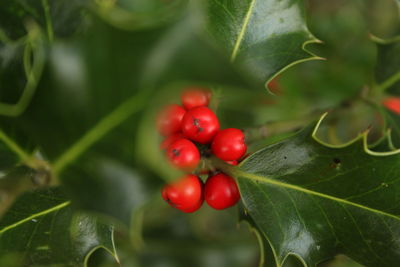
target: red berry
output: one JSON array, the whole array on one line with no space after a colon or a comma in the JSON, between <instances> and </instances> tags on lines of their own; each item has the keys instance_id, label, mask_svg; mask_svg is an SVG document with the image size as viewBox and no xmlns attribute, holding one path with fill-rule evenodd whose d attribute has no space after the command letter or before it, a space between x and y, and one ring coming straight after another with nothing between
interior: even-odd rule
<instances>
[{"instance_id":1,"label":"red berry","mask_svg":"<svg viewBox=\"0 0 400 267\"><path fill-rule=\"evenodd\" d=\"M189 208L184 209L180 209L184 212L187 213L191 213L197 211L202 205L204 201L204 200L203 196L197 203L197 204Z\"/></svg>"},{"instance_id":2,"label":"red berry","mask_svg":"<svg viewBox=\"0 0 400 267\"><path fill-rule=\"evenodd\" d=\"M183 92L181 96L181 100L183 105L186 109L191 109L195 107L206 106L208 106L209 103L211 98L211 93L210 91L206 89L196 88L191 88L184 91Z\"/></svg>"},{"instance_id":3,"label":"red berry","mask_svg":"<svg viewBox=\"0 0 400 267\"><path fill-rule=\"evenodd\" d=\"M157 128L160 134L164 136L167 136L180 131L181 129L181 123L184 116L186 112L184 108L180 106L175 104L170 104L172 105L165 106L159 113L157 117Z\"/></svg>"},{"instance_id":4,"label":"red berry","mask_svg":"<svg viewBox=\"0 0 400 267\"><path fill-rule=\"evenodd\" d=\"M185 136L190 139L199 143L204 144L210 143L215 135L218 131L220 127L218 119L212 110L206 107L198 107L188 110L182 120L182 131Z\"/></svg>"},{"instance_id":5,"label":"red berry","mask_svg":"<svg viewBox=\"0 0 400 267\"><path fill-rule=\"evenodd\" d=\"M187 213L193 212L200 208L204 200L203 195L203 185L201 181L196 175L188 174L175 182L171 184L165 186L162 190L162 197L167 203L173 207L183 211Z\"/></svg>"},{"instance_id":6,"label":"red berry","mask_svg":"<svg viewBox=\"0 0 400 267\"><path fill-rule=\"evenodd\" d=\"M219 158L225 161L230 161L239 159L246 153L247 147L245 143L245 137L242 131L238 129L233 128L229 128L220 131L215 137L212 143L211 147L214 154Z\"/></svg>"},{"instance_id":7,"label":"red berry","mask_svg":"<svg viewBox=\"0 0 400 267\"><path fill-rule=\"evenodd\" d=\"M208 178L205 185L204 191L205 199L209 206L215 209L219 210L224 209L230 207L234 205L238 202L240 198L240 194L235 180L231 177L223 173L220 173L215 175Z\"/></svg>"},{"instance_id":8,"label":"red berry","mask_svg":"<svg viewBox=\"0 0 400 267\"><path fill-rule=\"evenodd\" d=\"M181 138L170 145L167 149L167 156L171 164L176 167L182 169L190 171L196 168L200 160L200 155L199 151L192 141L184 138Z\"/></svg>"},{"instance_id":9,"label":"red berry","mask_svg":"<svg viewBox=\"0 0 400 267\"><path fill-rule=\"evenodd\" d=\"M388 109L395 113L400 115L400 98L398 97L388 97L383 101L383 105Z\"/></svg>"},{"instance_id":10,"label":"red berry","mask_svg":"<svg viewBox=\"0 0 400 267\"><path fill-rule=\"evenodd\" d=\"M184 138L183 134L180 132L173 134L164 139L163 141L160 145L160 149L162 150L166 149L174 142L180 139Z\"/></svg>"}]
</instances>

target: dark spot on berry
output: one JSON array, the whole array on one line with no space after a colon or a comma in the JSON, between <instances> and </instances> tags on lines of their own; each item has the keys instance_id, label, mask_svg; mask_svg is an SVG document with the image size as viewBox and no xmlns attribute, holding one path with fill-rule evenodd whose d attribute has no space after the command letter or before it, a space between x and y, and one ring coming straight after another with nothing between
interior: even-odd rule
<instances>
[{"instance_id":1,"label":"dark spot on berry","mask_svg":"<svg viewBox=\"0 0 400 267\"><path fill-rule=\"evenodd\" d=\"M203 130L202 126L201 128L200 125L199 119L193 118L193 125L197 127L197 131L200 132L204 131Z\"/></svg>"},{"instance_id":2,"label":"dark spot on berry","mask_svg":"<svg viewBox=\"0 0 400 267\"><path fill-rule=\"evenodd\" d=\"M176 158L177 157L180 155L180 151L177 149L173 149L172 152Z\"/></svg>"}]
</instances>

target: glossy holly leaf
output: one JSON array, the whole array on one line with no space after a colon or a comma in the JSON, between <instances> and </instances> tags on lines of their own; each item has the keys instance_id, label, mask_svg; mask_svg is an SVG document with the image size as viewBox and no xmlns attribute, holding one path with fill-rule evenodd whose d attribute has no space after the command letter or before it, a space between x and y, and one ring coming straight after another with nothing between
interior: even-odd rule
<instances>
[{"instance_id":1,"label":"glossy holly leaf","mask_svg":"<svg viewBox=\"0 0 400 267\"><path fill-rule=\"evenodd\" d=\"M237 63L252 74L252 75L260 84L264 84L279 73L290 66L303 61L321 59L304 49L308 43L315 43L319 41L309 32L306 24L304 10L303 1L283 0L248 0L244 1L240 0L231 1L223 0L213 0L208 2L209 19L208 28L211 34L227 51L232 61Z\"/></svg>"},{"instance_id":2,"label":"glossy holly leaf","mask_svg":"<svg viewBox=\"0 0 400 267\"><path fill-rule=\"evenodd\" d=\"M399 242L400 224L398 200L400 187L398 165L400 161L399 151L381 153L372 151L367 148L365 133L351 143L342 146L334 147L322 143L315 137L320 121L315 128L309 127L298 134L281 142L269 146L251 155L237 168L225 167L227 171L237 178L242 197L245 207L257 226L258 230L269 240L277 265L281 264L289 254L298 256L305 266L313 266L322 261L331 258L337 254L342 253L367 266L394 266L400 261L400 249Z\"/></svg>"},{"instance_id":3,"label":"glossy holly leaf","mask_svg":"<svg viewBox=\"0 0 400 267\"><path fill-rule=\"evenodd\" d=\"M20 266L47 266L51 265L74 266L84 266L91 253L99 248L104 248L112 254L118 260L114 247L112 235L113 235L113 229L92 216L74 210L62 191L58 188L50 189L26 193L20 197L0 221L0 259L10 255L18 255L18 259L22 262Z\"/></svg>"}]
</instances>

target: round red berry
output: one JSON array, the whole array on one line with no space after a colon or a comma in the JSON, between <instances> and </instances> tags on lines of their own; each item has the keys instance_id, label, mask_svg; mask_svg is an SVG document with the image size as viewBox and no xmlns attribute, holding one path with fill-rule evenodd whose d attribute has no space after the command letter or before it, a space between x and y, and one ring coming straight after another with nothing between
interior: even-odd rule
<instances>
[{"instance_id":1,"label":"round red berry","mask_svg":"<svg viewBox=\"0 0 400 267\"><path fill-rule=\"evenodd\" d=\"M160 149L162 150L166 149L174 142L180 139L184 138L183 134L180 132L173 134L165 138L160 145Z\"/></svg>"},{"instance_id":2,"label":"round red berry","mask_svg":"<svg viewBox=\"0 0 400 267\"><path fill-rule=\"evenodd\" d=\"M213 140L211 147L214 154L219 158L225 161L230 161L239 159L246 153L247 147L245 143L245 137L242 131L238 129L233 128L230 128L219 131Z\"/></svg>"},{"instance_id":3,"label":"round red berry","mask_svg":"<svg viewBox=\"0 0 400 267\"><path fill-rule=\"evenodd\" d=\"M200 208L204 200L203 195L203 185L201 181L196 175L188 174L175 182L171 184L165 186L162 190L162 196L165 201L171 206L180 210L187 213L193 212Z\"/></svg>"},{"instance_id":4,"label":"round red berry","mask_svg":"<svg viewBox=\"0 0 400 267\"><path fill-rule=\"evenodd\" d=\"M165 106L159 113L157 117L157 128L160 134L164 136L167 136L180 131L181 129L181 123L186 111L183 107L180 106L175 104L170 104L172 105Z\"/></svg>"},{"instance_id":5,"label":"round red berry","mask_svg":"<svg viewBox=\"0 0 400 267\"><path fill-rule=\"evenodd\" d=\"M211 93L210 91L206 89L196 88L189 88L191 89L186 89L181 95L181 99L183 106L187 109L191 109L195 107L206 106L208 106L209 103L211 98Z\"/></svg>"},{"instance_id":6,"label":"round red berry","mask_svg":"<svg viewBox=\"0 0 400 267\"><path fill-rule=\"evenodd\" d=\"M206 107L198 107L188 110L182 120L182 131L185 136L190 139L199 143L204 144L210 143L214 137L217 133L220 127L218 119L212 110Z\"/></svg>"},{"instance_id":7,"label":"round red berry","mask_svg":"<svg viewBox=\"0 0 400 267\"><path fill-rule=\"evenodd\" d=\"M231 177L223 173L220 173L215 175L208 178L205 185L204 190L204 196L206 201L208 205L215 209L219 210L224 209L230 207L234 205L238 202L240 198L240 194L235 180Z\"/></svg>"},{"instance_id":8,"label":"round red berry","mask_svg":"<svg viewBox=\"0 0 400 267\"><path fill-rule=\"evenodd\" d=\"M180 169L183 169L188 171L192 170L196 168L200 160L200 154L198 148L194 144L194 143L187 139L183 138L177 140L168 146L167 151L167 157L172 165Z\"/></svg>"},{"instance_id":9,"label":"round red berry","mask_svg":"<svg viewBox=\"0 0 400 267\"><path fill-rule=\"evenodd\" d=\"M398 97L388 97L383 101L383 105L388 109L397 114L400 114L400 98Z\"/></svg>"}]
</instances>

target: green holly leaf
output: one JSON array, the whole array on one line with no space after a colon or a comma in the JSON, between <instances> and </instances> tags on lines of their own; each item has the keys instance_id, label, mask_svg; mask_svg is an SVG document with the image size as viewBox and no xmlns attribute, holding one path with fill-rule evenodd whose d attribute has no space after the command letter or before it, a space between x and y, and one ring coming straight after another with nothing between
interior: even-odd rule
<instances>
[{"instance_id":1,"label":"green holly leaf","mask_svg":"<svg viewBox=\"0 0 400 267\"><path fill-rule=\"evenodd\" d=\"M208 28L211 34L227 51L232 61L238 63L256 79L260 84L264 84L278 74L294 64L309 60L322 59L305 50L307 44L320 42L310 33L307 27L305 18L304 5L303 1L283 0L248 0L244 1L238 0L233 1L221 0L210 0L208 4L209 19Z\"/></svg>"},{"instance_id":2,"label":"green holly leaf","mask_svg":"<svg viewBox=\"0 0 400 267\"><path fill-rule=\"evenodd\" d=\"M307 266L313 266L322 261L331 258L337 254L342 253L367 266L394 266L400 261L400 249L399 244L400 222L398 200L400 185L398 166L400 160L399 151L385 152L374 152L368 149L366 142L366 132L349 144L335 147L322 143L315 136L321 120L315 128L309 127L298 134L281 142L269 146L249 156L238 168L229 167L225 170L237 178L244 206L260 232L271 246L277 266L281 265L289 255L295 255Z\"/></svg>"},{"instance_id":3,"label":"green holly leaf","mask_svg":"<svg viewBox=\"0 0 400 267\"><path fill-rule=\"evenodd\" d=\"M104 248L109 252L118 260L114 247L113 236L113 228L103 223L94 217L81 212L75 211L66 197L58 187L50 189L32 192L22 195L2 218L0 221L0 260L10 255L16 255L21 266L53 266L57 265L68 266L86 266L89 255L99 248Z\"/></svg>"}]
</instances>

